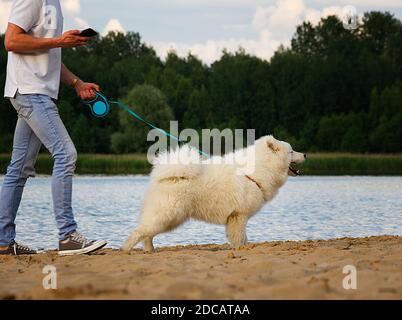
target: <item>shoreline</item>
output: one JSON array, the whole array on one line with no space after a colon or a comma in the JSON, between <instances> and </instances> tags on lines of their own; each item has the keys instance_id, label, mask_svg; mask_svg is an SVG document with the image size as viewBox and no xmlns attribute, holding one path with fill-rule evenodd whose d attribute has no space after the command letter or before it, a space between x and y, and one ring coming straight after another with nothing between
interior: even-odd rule
<instances>
[{"instance_id":1,"label":"shoreline","mask_svg":"<svg viewBox=\"0 0 402 320\"><path fill-rule=\"evenodd\" d=\"M55 250L32 256L0 256L0 299L7 299L402 299L402 236L376 236L363 238L343 238L328 240L282 241L251 243L237 250L233 250L227 245L191 245L159 248L152 254L147 254L137 249L128 254L115 249L103 249L96 254L67 257L59 257ZM41 284L45 275L41 272L46 265L53 265L57 271L57 290L45 290ZM342 269L347 265L354 265L357 271L357 289L345 290L342 285L345 275Z\"/></svg>"},{"instance_id":2,"label":"shoreline","mask_svg":"<svg viewBox=\"0 0 402 320\"><path fill-rule=\"evenodd\" d=\"M300 167L302 175L333 176L340 176L344 175L355 176L402 176L402 154L364 154L342 153L310 153L305 161ZM151 170L151 164L149 163L145 154L125 154L121 155L111 154L79 154L76 173L83 175L99 174L104 175L118 175L149 174ZM51 174L53 165L52 158L48 153L40 153L36 166L37 174ZM8 164L10 160L10 154L0 154L0 172L5 173Z\"/></svg>"}]
</instances>

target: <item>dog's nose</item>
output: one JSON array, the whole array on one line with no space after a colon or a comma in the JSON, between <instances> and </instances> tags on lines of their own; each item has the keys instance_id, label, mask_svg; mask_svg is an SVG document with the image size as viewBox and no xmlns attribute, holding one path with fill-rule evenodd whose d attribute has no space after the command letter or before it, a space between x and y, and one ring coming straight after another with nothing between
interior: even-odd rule
<instances>
[{"instance_id":1,"label":"dog's nose","mask_svg":"<svg viewBox=\"0 0 402 320\"><path fill-rule=\"evenodd\" d=\"M304 156L305 160L307 156L305 153Z\"/></svg>"}]
</instances>

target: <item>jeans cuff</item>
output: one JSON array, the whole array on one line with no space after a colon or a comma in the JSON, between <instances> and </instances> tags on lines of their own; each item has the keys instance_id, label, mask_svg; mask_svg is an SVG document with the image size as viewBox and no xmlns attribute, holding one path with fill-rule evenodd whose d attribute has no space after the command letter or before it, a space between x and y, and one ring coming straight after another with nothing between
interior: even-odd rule
<instances>
[{"instance_id":1,"label":"jeans cuff","mask_svg":"<svg viewBox=\"0 0 402 320\"><path fill-rule=\"evenodd\" d=\"M61 241L66 240L69 236L71 234L75 232L77 228L77 226L75 225L71 227L65 231L64 229L62 233L59 233L59 240Z\"/></svg>"}]
</instances>

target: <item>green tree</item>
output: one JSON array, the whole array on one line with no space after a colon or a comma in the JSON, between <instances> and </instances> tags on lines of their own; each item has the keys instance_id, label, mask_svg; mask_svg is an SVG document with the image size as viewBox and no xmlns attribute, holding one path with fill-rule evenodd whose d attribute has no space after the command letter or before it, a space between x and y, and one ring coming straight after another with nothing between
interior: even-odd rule
<instances>
[{"instance_id":1,"label":"green tree","mask_svg":"<svg viewBox=\"0 0 402 320\"><path fill-rule=\"evenodd\" d=\"M347 114L333 115L328 117L324 117L320 120L316 138L319 149L325 151L349 151L362 152L367 151L368 145L367 131L365 127L367 122L367 117L364 113L358 114L351 113Z\"/></svg>"},{"instance_id":2,"label":"green tree","mask_svg":"<svg viewBox=\"0 0 402 320\"><path fill-rule=\"evenodd\" d=\"M152 118L160 109L167 114L154 122L162 126L172 119L179 120L180 128L189 127L199 130L203 128L255 128L257 137L274 132L279 138L291 141L297 149L314 151L401 152L400 121L402 68L402 22L389 12L367 12L356 30L346 30L337 16L324 17L316 26L306 21L298 26L289 47L280 46L269 61L250 55L241 48L235 53L223 52L221 58L209 66L192 54L180 58L175 52L170 52L164 62L157 56L154 49L142 41L138 33L110 33L104 37L97 37L87 46L63 50L63 61L84 80L100 83L102 92L111 100L127 97L136 86L149 85L159 90L154 98L163 96L164 104L145 101L148 105L140 112ZM147 139L131 131L133 127L145 129L143 125L123 115L114 104L110 114L104 118L95 118L68 87L62 86L58 103L60 114L79 151L100 153L145 151ZM10 152L12 145L12 138L17 118L15 110L6 99L0 99L0 152ZM4 87L6 74L7 54L3 45L4 36L0 36L0 86ZM151 96L156 92L144 89ZM135 109L143 107L139 102Z\"/></svg>"},{"instance_id":3,"label":"green tree","mask_svg":"<svg viewBox=\"0 0 402 320\"><path fill-rule=\"evenodd\" d=\"M169 131L169 121L174 120L173 113L166 101L166 99L162 92L154 87L147 85L139 85L130 90L127 95L122 101L142 117L148 121L165 130ZM113 133L111 137L111 148L115 153L134 152L144 152L149 146L147 139L147 135L150 129L145 123L140 122L127 112L123 110L119 110L119 116L121 131Z\"/></svg>"},{"instance_id":4,"label":"green tree","mask_svg":"<svg viewBox=\"0 0 402 320\"><path fill-rule=\"evenodd\" d=\"M200 89L194 89L191 94L189 99L188 108L185 112L183 119L183 127L188 128L193 128L197 130L208 127L208 123L210 123L211 111L211 103L210 98L208 92L204 86Z\"/></svg>"},{"instance_id":5,"label":"green tree","mask_svg":"<svg viewBox=\"0 0 402 320\"><path fill-rule=\"evenodd\" d=\"M370 135L371 150L379 152L397 152L401 150L402 132L402 82L399 82L389 88L384 89L379 95L377 90L373 90L369 116L371 120L371 124L374 128Z\"/></svg>"}]
</instances>

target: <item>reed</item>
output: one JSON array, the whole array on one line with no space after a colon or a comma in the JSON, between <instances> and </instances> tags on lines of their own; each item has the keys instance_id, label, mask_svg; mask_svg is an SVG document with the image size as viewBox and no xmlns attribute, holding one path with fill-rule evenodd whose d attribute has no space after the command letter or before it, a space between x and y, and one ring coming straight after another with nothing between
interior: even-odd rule
<instances>
[{"instance_id":1,"label":"reed","mask_svg":"<svg viewBox=\"0 0 402 320\"><path fill-rule=\"evenodd\" d=\"M402 154L360 154L338 153L316 153L314 154L309 154L305 163L299 166L303 175L402 175ZM83 154L79 156L76 173L79 174L95 174L116 175L139 174L147 174L151 171L151 166L144 154L114 155L92 154ZM52 158L46 154L41 154L36 165L36 170L38 174L51 174L53 163ZM10 155L6 154L0 154L0 174L5 174L7 166L10 160Z\"/></svg>"},{"instance_id":2,"label":"reed","mask_svg":"<svg viewBox=\"0 0 402 320\"><path fill-rule=\"evenodd\" d=\"M113 175L136 174L146 174L150 172L151 166L147 160L146 155L139 155L135 154L125 155L114 155L92 154L83 154L78 157L76 172L78 174L98 174ZM50 155L44 154L40 154L35 167L38 174L52 174L53 160ZM4 155L0 155L0 174L5 173L8 164L10 160L10 155Z\"/></svg>"},{"instance_id":3,"label":"reed","mask_svg":"<svg viewBox=\"0 0 402 320\"><path fill-rule=\"evenodd\" d=\"M306 161L301 167L303 174L308 175L402 175L402 154L396 154L392 155L388 154L359 154L337 153L319 153L309 155Z\"/></svg>"}]
</instances>

